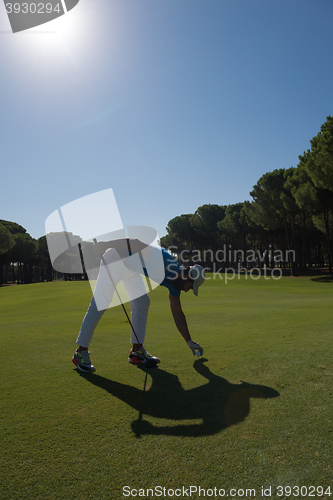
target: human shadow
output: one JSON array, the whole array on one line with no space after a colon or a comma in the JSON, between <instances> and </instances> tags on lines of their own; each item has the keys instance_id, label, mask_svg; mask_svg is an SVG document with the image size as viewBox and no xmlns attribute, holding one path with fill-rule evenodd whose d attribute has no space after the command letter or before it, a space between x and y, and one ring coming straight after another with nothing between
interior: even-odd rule
<instances>
[{"instance_id":1,"label":"human shadow","mask_svg":"<svg viewBox=\"0 0 333 500\"><path fill-rule=\"evenodd\" d=\"M312 280L310 281L321 283L333 283L333 275L325 275L327 276L322 276L310 279Z\"/></svg>"},{"instance_id":2,"label":"human shadow","mask_svg":"<svg viewBox=\"0 0 333 500\"><path fill-rule=\"evenodd\" d=\"M131 427L137 438L145 434L181 436L186 437L213 435L228 427L241 422L250 414L250 398L273 398L280 395L277 391L269 387L242 382L238 384L232 384L225 379L212 373L205 363L208 359L202 358L195 361L193 366L197 372L205 378L208 382L193 389L185 390L182 386L177 376L159 368L149 369L140 364L138 368L152 377L152 384L148 390L141 390L131 386L117 382L95 374L79 374L91 383L98 386L140 412L138 419L132 422ZM171 426L169 421L164 425L154 425L143 419L144 415L156 418L174 421L176 425ZM201 423L188 423L192 420L201 420Z\"/></svg>"}]
</instances>

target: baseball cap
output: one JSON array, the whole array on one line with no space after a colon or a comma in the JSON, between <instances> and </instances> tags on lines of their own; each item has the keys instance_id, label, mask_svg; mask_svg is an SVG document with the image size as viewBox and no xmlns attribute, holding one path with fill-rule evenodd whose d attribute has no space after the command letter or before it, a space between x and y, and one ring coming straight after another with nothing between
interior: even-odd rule
<instances>
[{"instance_id":1,"label":"baseball cap","mask_svg":"<svg viewBox=\"0 0 333 500\"><path fill-rule=\"evenodd\" d=\"M199 265L195 265L190 267L189 273L189 277L193 280L193 292L197 297L198 295L198 288L204 283L205 279L205 272L203 267Z\"/></svg>"}]
</instances>

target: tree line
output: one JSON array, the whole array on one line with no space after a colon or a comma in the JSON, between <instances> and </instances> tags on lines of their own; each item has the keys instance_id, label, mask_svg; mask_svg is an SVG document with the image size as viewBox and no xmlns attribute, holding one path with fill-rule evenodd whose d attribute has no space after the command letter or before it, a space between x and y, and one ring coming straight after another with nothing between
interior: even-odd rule
<instances>
[{"instance_id":1,"label":"tree line","mask_svg":"<svg viewBox=\"0 0 333 500\"><path fill-rule=\"evenodd\" d=\"M48 251L46 235L36 240L29 235L24 227L14 222L0 220L0 285L11 283L29 283L43 281L51 281L58 278L60 275L53 270Z\"/></svg>"},{"instance_id":2,"label":"tree line","mask_svg":"<svg viewBox=\"0 0 333 500\"><path fill-rule=\"evenodd\" d=\"M194 214L183 214L170 220L167 227L167 235L161 238L161 245L172 250L187 262L198 262L212 270L216 269L216 263L221 270L239 266L243 268L262 266L290 268L292 276L311 266L327 267L332 274L333 195L333 118L328 116L319 133L310 141L311 147L300 156L297 167L277 169L266 173L260 178L250 193L252 200L229 205L204 205L198 208Z\"/></svg>"},{"instance_id":3,"label":"tree line","mask_svg":"<svg viewBox=\"0 0 333 500\"><path fill-rule=\"evenodd\" d=\"M167 234L159 240L162 247L169 248L184 263L200 263L210 270L225 270L229 268L277 267L290 268L292 276L311 266L327 267L332 275L333 195L333 117L328 116L319 133L310 141L311 147L300 156L297 167L283 168L265 173L257 182L250 193L252 200L229 205L216 205L207 204L199 207L194 214L184 214L171 219L167 226ZM52 268L48 250L46 236L36 239L32 238L23 227L16 223L0 220L0 285L11 283L28 283L58 279L87 279L86 273L73 275L60 273Z\"/></svg>"}]
</instances>

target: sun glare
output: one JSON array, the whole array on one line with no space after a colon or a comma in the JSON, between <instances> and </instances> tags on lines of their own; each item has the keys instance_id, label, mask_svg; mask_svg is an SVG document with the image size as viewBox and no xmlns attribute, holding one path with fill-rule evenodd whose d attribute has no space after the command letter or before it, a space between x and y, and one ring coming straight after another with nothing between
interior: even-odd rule
<instances>
[{"instance_id":1,"label":"sun glare","mask_svg":"<svg viewBox=\"0 0 333 500\"><path fill-rule=\"evenodd\" d=\"M98 96L91 91L93 84L103 90L104 79L99 78L107 63L108 67L117 65L119 60L116 19L113 11L107 6L96 6L95 2L82 0L78 5L65 14L54 20L36 27L15 33L9 31L9 20L7 30L2 33L0 51L0 61L3 83L12 95L26 103L34 102L36 107L49 114L51 107L56 116L66 101L71 102L71 106L65 109L66 112L78 113L79 124L86 119L79 114L86 106L94 118L97 113L94 107ZM111 107L108 101L106 113L110 112ZM57 105L61 95L61 106ZM119 71L113 73L118 77ZM104 116L106 112L103 107Z\"/></svg>"},{"instance_id":2,"label":"sun glare","mask_svg":"<svg viewBox=\"0 0 333 500\"><path fill-rule=\"evenodd\" d=\"M79 61L85 45L85 19L74 10L50 22L26 31L22 36L29 37L29 44L32 50L36 50L40 58L41 62L46 60L54 66L58 60L63 62L65 58L70 65L76 65Z\"/></svg>"},{"instance_id":3,"label":"sun glare","mask_svg":"<svg viewBox=\"0 0 333 500\"><path fill-rule=\"evenodd\" d=\"M91 26L96 15L92 6L80 8L80 4L70 11L54 20L27 30L11 34L6 37L6 47L2 47L2 54L10 65L10 73L19 77L16 81L22 81L22 73L25 80L27 84L31 76L40 76L44 79L51 79L61 72L75 70L90 63L96 65L95 56L98 39Z\"/></svg>"}]
</instances>

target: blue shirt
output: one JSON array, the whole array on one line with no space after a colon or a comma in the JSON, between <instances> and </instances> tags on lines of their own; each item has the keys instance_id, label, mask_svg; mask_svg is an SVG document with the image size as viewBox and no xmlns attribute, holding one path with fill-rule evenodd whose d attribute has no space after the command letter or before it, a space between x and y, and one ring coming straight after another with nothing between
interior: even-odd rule
<instances>
[{"instance_id":1,"label":"blue shirt","mask_svg":"<svg viewBox=\"0 0 333 500\"><path fill-rule=\"evenodd\" d=\"M165 276L163 280L160 285L165 287L169 290L170 294L176 297L180 297L181 291L175 289L172 279L174 279L182 267L172 256L172 255L163 248L162 249L162 253L164 264L165 272Z\"/></svg>"}]
</instances>

